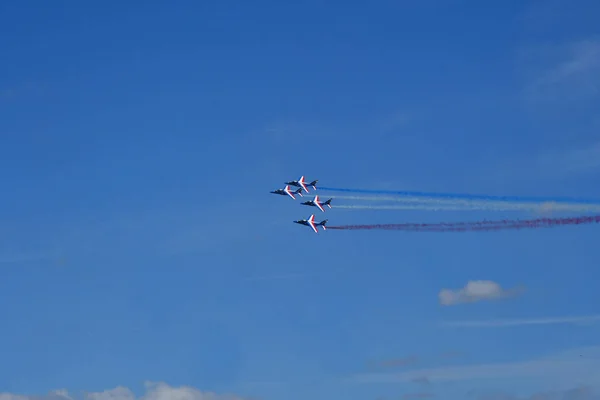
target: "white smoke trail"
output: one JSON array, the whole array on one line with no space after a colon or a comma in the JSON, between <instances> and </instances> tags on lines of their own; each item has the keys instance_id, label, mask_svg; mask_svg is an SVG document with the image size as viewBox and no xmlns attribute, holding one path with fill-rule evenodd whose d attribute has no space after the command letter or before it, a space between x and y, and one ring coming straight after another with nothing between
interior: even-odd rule
<instances>
[{"instance_id":1,"label":"white smoke trail","mask_svg":"<svg viewBox=\"0 0 600 400\"><path fill-rule=\"evenodd\" d=\"M431 210L435 211L442 210L464 210L469 208L457 206L439 206L422 204L408 205L410 204L402 205L375 206L365 205L333 205L332 203L332 208L338 209L359 210L425 210Z\"/></svg>"},{"instance_id":2,"label":"white smoke trail","mask_svg":"<svg viewBox=\"0 0 600 400\"><path fill-rule=\"evenodd\" d=\"M439 199L420 197L414 197L370 196L348 196L342 195L340 196L329 196L334 199L344 199L364 201L384 201L406 203L429 204L460 205L496 204L510 206L516 204L542 204L540 203L520 203L496 201L469 200L463 199Z\"/></svg>"},{"instance_id":3,"label":"white smoke trail","mask_svg":"<svg viewBox=\"0 0 600 400\"><path fill-rule=\"evenodd\" d=\"M563 203L545 202L536 203L526 202L519 203L504 201L489 201L457 199L437 199L414 197L369 196L332 196L333 198L369 201L385 201L405 203L404 205L370 206L366 205L362 206L358 205L344 206L337 205L338 208L367 209L380 209L384 210L403 209L458 210L468 209L475 210L488 210L505 211L509 210L520 211L531 211L546 212L559 211L582 212L596 212L600 211L600 204Z\"/></svg>"},{"instance_id":4,"label":"white smoke trail","mask_svg":"<svg viewBox=\"0 0 600 400\"><path fill-rule=\"evenodd\" d=\"M372 206L368 205L332 205L332 208L338 209L359 210L419 210L442 211L478 210L488 210L491 208L481 207L455 206L449 205L443 205L435 206L437 205L416 204L412 205L407 204L403 205ZM510 210L515 210L511 208Z\"/></svg>"}]
</instances>

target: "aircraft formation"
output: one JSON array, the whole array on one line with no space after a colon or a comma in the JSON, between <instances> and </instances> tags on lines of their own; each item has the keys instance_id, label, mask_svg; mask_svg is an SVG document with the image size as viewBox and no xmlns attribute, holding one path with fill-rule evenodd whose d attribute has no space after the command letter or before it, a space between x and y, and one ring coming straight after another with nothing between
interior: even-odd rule
<instances>
[{"instance_id":1,"label":"aircraft formation","mask_svg":"<svg viewBox=\"0 0 600 400\"><path fill-rule=\"evenodd\" d=\"M315 180L309 183L305 182L305 177L301 176L298 180L294 180L286 182L283 182L287 185L283 188L272 191L269 193L292 197L292 199L296 200L296 195L303 197L302 191L309 193L307 186L312 187L316 192L317 188L317 184L318 180ZM302 225L311 227L315 233L319 233L317 227L321 226L323 230L326 230L327 219L323 220L320 222L315 222L313 213L308 219L297 220L292 222ZM313 199L301 203L301 205L311 206L319 208L323 213L325 211L324 205L331 209L331 198L322 203L318 195L315 195ZM299 188L292 191L291 186Z\"/></svg>"},{"instance_id":2,"label":"aircraft formation","mask_svg":"<svg viewBox=\"0 0 600 400\"><path fill-rule=\"evenodd\" d=\"M479 210L486 209L492 211L512 210L529 211L547 211L551 209L580 212L584 210L600 212L600 201L593 199L574 199L546 197L500 196L473 194L453 194L433 192L429 193L388 190L381 190L350 188L333 188L325 186L320 189L324 191L357 193L350 197L357 200L378 201L394 201L394 197L404 203L409 199L412 204L392 204L388 206L353 205L336 205L337 208L392 210L415 209L443 211L448 210ZM389 230L419 232L444 232L489 231L529 228L534 229L553 226L574 225L596 223L600 224L600 214L560 218L514 219L471 221L461 221L437 223L409 223L342 225L326 227L327 219L316 223L314 214L308 218L291 222L312 228L315 233L319 233L319 226L324 230ZM309 193L309 187L316 191L318 180L307 183L302 175L299 179L286 182L284 188L271 191L271 193L290 197L294 200ZM322 202L316 193L313 199L302 202L299 204L319 208L322 212L331 207L332 198ZM359 194L370 194L364 197ZM437 203L432 205L432 199Z\"/></svg>"}]
</instances>

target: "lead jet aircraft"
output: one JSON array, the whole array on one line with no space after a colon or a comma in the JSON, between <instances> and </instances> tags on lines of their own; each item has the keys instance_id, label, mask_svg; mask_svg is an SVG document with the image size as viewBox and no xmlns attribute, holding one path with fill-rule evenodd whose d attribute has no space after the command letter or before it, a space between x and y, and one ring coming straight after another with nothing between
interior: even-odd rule
<instances>
[{"instance_id":1,"label":"lead jet aircraft","mask_svg":"<svg viewBox=\"0 0 600 400\"><path fill-rule=\"evenodd\" d=\"M315 194L315 199L311 200L301 203L302 205L315 206L319 208L322 212L325 212L324 207L323 209L322 205L326 205L330 208L331 208L331 204L332 198L321 204L319 200L319 196Z\"/></svg>"},{"instance_id":2,"label":"lead jet aircraft","mask_svg":"<svg viewBox=\"0 0 600 400\"><path fill-rule=\"evenodd\" d=\"M285 182L286 185L289 185L302 188L303 189L308 193L309 192L306 186L305 177L301 176L298 180L294 181ZM316 189L316 185L318 181L319 180L315 180L307 184L311 186L312 186L315 191Z\"/></svg>"},{"instance_id":3,"label":"lead jet aircraft","mask_svg":"<svg viewBox=\"0 0 600 400\"><path fill-rule=\"evenodd\" d=\"M290 189L289 185L286 185L285 188L272 191L270 193L282 195L287 195L291 197L293 199L295 199L295 194L299 195L299 196L303 197L302 193L302 187L297 190L293 192Z\"/></svg>"},{"instance_id":4,"label":"lead jet aircraft","mask_svg":"<svg viewBox=\"0 0 600 400\"><path fill-rule=\"evenodd\" d=\"M318 223L315 223L314 219L314 215L311 215L308 219L302 220L292 221L295 223L301 224L306 226L310 226L315 232L316 233L318 233L317 226L322 226L323 230L326 230L326 226L325 226L328 220L326 219Z\"/></svg>"}]
</instances>

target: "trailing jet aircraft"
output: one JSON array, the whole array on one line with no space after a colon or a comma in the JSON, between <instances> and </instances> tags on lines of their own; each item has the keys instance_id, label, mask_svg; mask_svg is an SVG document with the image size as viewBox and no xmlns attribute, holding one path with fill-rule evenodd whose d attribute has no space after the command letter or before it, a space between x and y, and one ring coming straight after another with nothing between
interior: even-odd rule
<instances>
[{"instance_id":1,"label":"trailing jet aircraft","mask_svg":"<svg viewBox=\"0 0 600 400\"><path fill-rule=\"evenodd\" d=\"M314 219L314 215L311 215L308 219L302 220L292 221L295 223L301 224L306 226L310 226L315 232L316 233L318 233L317 226L322 226L323 230L326 230L326 226L325 226L328 220L326 219L318 223L315 223Z\"/></svg>"},{"instance_id":2,"label":"trailing jet aircraft","mask_svg":"<svg viewBox=\"0 0 600 400\"><path fill-rule=\"evenodd\" d=\"M285 182L286 185L289 185L302 188L303 189L308 193L308 190L306 186L305 178L306 177L302 176L297 180L293 181ZM316 185L318 181L319 180L315 180L311 182L307 184L309 185L312 186L315 191L316 189Z\"/></svg>"},{"instance_id":3,"label":"trailing jet aircraft","mask_svg":"<svg viewBox=\"0 0 600 400\"><path fill-rule=\"evenodd\" d=\"M293 192L290 189L289 185L286 185L285 188L272 191L270 193L282 195L287 195L291 197L293 199L295 199L295 194L300 195L298 196L303 197L302 193L302 188L300 188Z\"/></svg>"},{"instance_id":4,"label":"trailing jet aircraft","mask_svg":"<svg viewBox=\"0 0 600 400\"><path fill-rule=\"evenodd\" d=\"M322 212L325 212L324 207L323 209L322 205L326 205L330 208L332 208L330 204L332 200L331 198L325 202L321 204L319 200L319 196L315 194L315 199L311 200L301 203L302 205L315 206L319 208Z\"/></svg>"}]
</instances>

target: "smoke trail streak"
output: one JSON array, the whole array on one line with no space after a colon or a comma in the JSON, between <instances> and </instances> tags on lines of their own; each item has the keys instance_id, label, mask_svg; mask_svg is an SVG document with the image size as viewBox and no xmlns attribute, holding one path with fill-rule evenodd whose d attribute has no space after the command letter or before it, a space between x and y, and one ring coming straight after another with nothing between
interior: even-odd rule
<instances>
[{"instance_id":1,"label":"smoke trail streak","mask_svg":"<svg viewBox=\"0 0 600 400\"><path fill-rule=\"evenodd\" d=\"M490 221L486 220L481 221L461 222L433 223L414 223L392 224L352 225L338 226L329 226L328 229L339 230L392 230L441 232L460 231L487 231L511 229L517 229L551 227L567 225L576 225L596 223L600 223L600 215L594 216L585 216L566 218L542 218L526 220L511 220L507 219Z\"/></svg>"},{"instance_id":2,"label":"smoke trail streak","mask_svg":"<svg viewBox=\"0 0 600 400\"><path fill-rule=\"evenodd\" d=\"M485 202L464 203L466 204L452 203L435 205L421 204L384 205L380 206L374 205L332 205L332 208L340 209L359 210L421 210L444 211L479 210L506 211L525 211L542 212L557 211L580 212L600 212L600 206L596 206L592 205L558 204L554 206L543 204L529 204L525 203L521 204L509 203L499 204L495 202L486 204Z\"/></svg>"},{"instance_id":3,"label":"smoke trail streak","mask_svg":"<svg viewBox=\"0 0 600 400\"><path fill-rule=\"evenodd\" d=\"M511 209L520 210L526 210L543 208L547 210L561 211L578 211L582 212L591 211L600 211L600 203L597 204L543 202L534 203L530 202L485 201L477 200L449 199L437 199L418 197L369 196L357 196L333 195L332 199L343 199L363 201L385 201L405 203L428 204L434 204L451 206L482 207L481 209L490 209L507 210Z\"/></svg>"},{"instance_id":4,"label":"smoke trail streak","mask_svg":"<svg viewBox=\"0 0 600 400\"><path fill-rule=\"evenodd\" d=\"M565 203L600 204L600 200L570 198L562 197L544 197L522 196L500 196L473 194L424 192L412 191L369 190L365 189L336 188L324 187L319 187L319 190L326 191L372 194L385 194L408 197L420 197L435 198L456 199L479 200L493 200L511 202L550 202Z\"/></svg>"},{"instance_id":5,"label":"smoke trail streak","mask_svg":"<svg viewBox=\"0 0 600 400\"><path fill-rule=\"evenodd\" d=\"M413 205L407 204L405 205L374 206L366 205L332 205L332 208L338 209L359 210L423 210L438 211L442 210L449 211L458 211L467 209L471 210L474 208L470 208L458 206L440 206L421 204L415 204Z\"/></svg>"}]
</instances>

